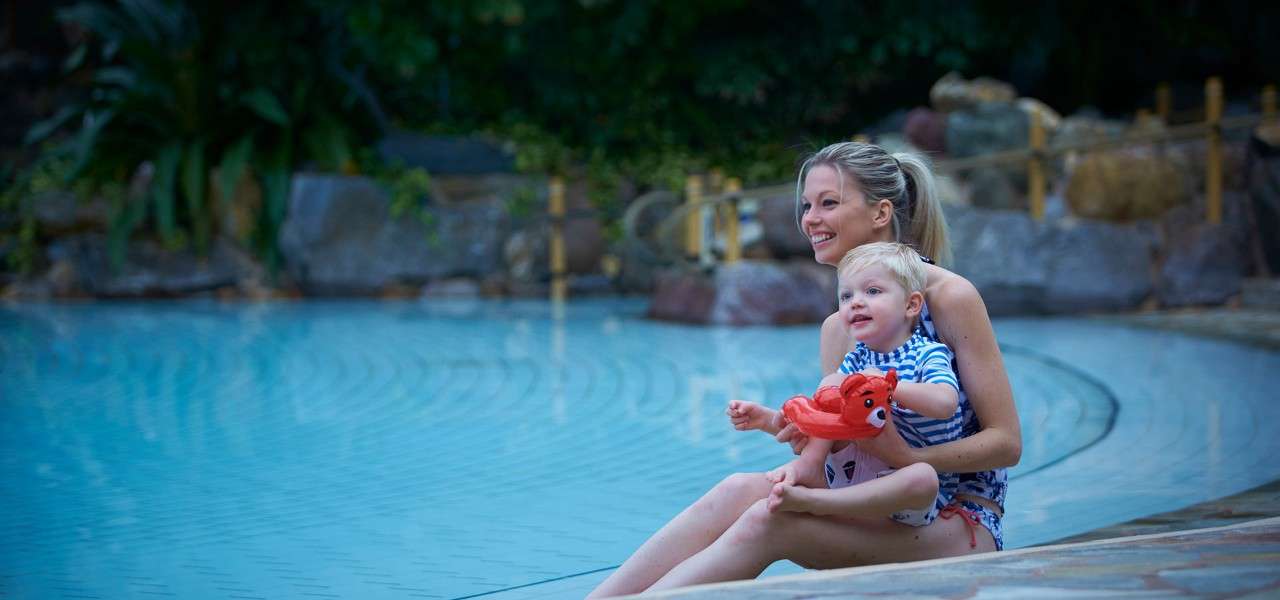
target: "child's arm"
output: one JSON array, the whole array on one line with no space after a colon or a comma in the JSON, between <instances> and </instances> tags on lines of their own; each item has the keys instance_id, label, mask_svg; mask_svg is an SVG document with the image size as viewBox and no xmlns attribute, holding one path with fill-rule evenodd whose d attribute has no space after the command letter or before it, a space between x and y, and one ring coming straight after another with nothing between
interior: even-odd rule
<instances>
[{"instance_id":1,"label":"child's arm","mask_svg":"<svg viewBox=\"0 0 1280 600\"><path fill-rule=\"evenodd\" d=\"M764 406L759 403L741 400L731 400L728 405L726 413L735 429L740 431L753 430L761 430L775 436L785 424L785 420L781 412Z\"/></svg>"},{"instance_id":2,"label":"child's arm","mask_svg":"<svg viewBox=\"0 0 1280 600\"><path fill-rule=\"evenodd\" d=\"M959 399L958 392L953 386L943 383L929 383L899 382L893 396L894 400L900 405L924 416L936 419L946 419L952 417L957 410Z\"/></svg>"},{"instance_id":3,"label":"child's arm","mask_svg":"<svg viewBox=\"0 0 1280 600\"><path fill-rule=\"evenodd\" d=\"M939 343L931 343L922 348L918 360L917 371L920 375L920 382L898 382L893 399L902 406L924 416L936 419L946 419L952 417L957 410L959 399L959 384L951 365L954 355L947 346Z\"/></svg>"},{"instance_id":4,"label":"child's arm","mask_svg":"<svg viewBox=\"0 0 1280 600\"><path fill-rule=\"evenodd\" d=\"M740 400L731 400L728 405L726 413L735 429L742 431L751 430L760 430L776 436L787 423L781 411L769 408L755 402ZM831 386L838 386L847 375L837 372L826 376L821 381L818 387Z\"/></svg>"}]
</instances>

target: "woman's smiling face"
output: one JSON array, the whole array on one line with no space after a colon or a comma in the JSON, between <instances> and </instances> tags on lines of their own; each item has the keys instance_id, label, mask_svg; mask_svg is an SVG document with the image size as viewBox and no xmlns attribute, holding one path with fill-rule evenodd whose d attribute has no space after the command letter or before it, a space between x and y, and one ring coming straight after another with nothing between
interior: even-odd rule
<instances>
[{"instance_id":1,"label":"woman's smiling face","mask_svg":"<svg viewBox=\"0 0 1280 600\"><path fill-rule=\"evenodd\" d=\"M847 178L843 178L835 168L825 164L812 167L805 176L800 208L800 226L814 250L816 262L834 266L850 250L864 243L880 240L883 235L874 225L877 211L876 207L868 204L859 185Z\"/></svg>"}]
</instances>

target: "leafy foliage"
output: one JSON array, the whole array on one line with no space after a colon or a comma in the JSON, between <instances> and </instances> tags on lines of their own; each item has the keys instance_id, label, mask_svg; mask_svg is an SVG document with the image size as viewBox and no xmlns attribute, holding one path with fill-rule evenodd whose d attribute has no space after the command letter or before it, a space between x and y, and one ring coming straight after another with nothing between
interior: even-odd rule
<instances>
[{"instance_id":1,"label":"leafy foliage","mask_svg":"<svg viewBox=\"0 0 1280 600\"><path fill-rule=\"evenodd\" d=\"M147 163L151 180L142 193L112 198L111 249L118 261L130 234L147 223L167 245L181 245L189 239L202 251L208 248L220 213L246 172L256 179L264 194L251 241L272 265L277 260L275 238L285 213L291 173L300 164L336 171L353 169L353 146L370 138L377 125L361 78L346 66L345 24L317 6L284 6L273 3L224 4L211 2L176 3L158 0L124 0L115 5L88 1L60 11L59 18L93 33L72 55L70 70L90 75L89 90L82 101L32 128L27 141L34 144L62 129L73 129L66 142L52 151L73 161L66 177L90 182L99 187L130 180Z\"/></svg>"},{"instance_id":2,"label":"leafy foliage","mask_svg":"<svg viewBox=\"0 0 1280 600\"><path fill-rule=\"evenodd\" d=\"M1277 8L1264 3L1236 12L1198 1L1170 4L1149 0L1125 4L918 0L887 3L722 1L686 2L479 0L283 0L268 2L193 0L91 0L60 11L60 18L92 33L67 59L70 80L83 83L83 99L30 129L29 144L52 138L64 142L45 154L70 179L117 187L150 164L150 184L143 194L112 193L115 248L140 228L148 228L170 244L208 245L227 194L247 172L265 192L252 239L262 253L272 260L292 170L302 168L390 177L400 210L412 210L412 195L425 181L418 174L369 164L369 143L390 127L441 133L489 132L515 144L517 167L524 172L586 174L593 203L608 215L620 212L616 191L624 178L643 187L681 188L687 172L718 167L750 184L784 179L792 174L796 154L867 127L891 110L924 103L929 85L948 70L1000 77L1068 112L1088 101L1110 108L1144 102L1155 82L1226 74L1231 82L1272 76ZM31 178L10 172L6 184L10 190L25 189ZM530 210L534 196L511 200L514 210Z\"/></svg>"}]
</instances>

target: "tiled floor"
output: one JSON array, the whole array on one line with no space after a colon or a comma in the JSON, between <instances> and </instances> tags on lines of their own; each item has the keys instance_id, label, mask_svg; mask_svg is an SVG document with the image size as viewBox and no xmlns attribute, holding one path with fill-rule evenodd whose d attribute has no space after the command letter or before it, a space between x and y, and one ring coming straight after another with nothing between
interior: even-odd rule
<instances>
[{"instance_id":1,"label":"tiled floor","mask_svg":"<svg viewBox=\"0 0 1280 600\"><path fill-rule=\"evenodd\" d=\"M0 308L0 506L0 591L5 597L362 598L544 598L582 595L663 522L728 473L772 467L787 458L786 450L760 435L732 432L721 413L728 397L746 397L776 403L816 383L814 328L701 329L643 321L641 302L574 303L560 322L544 303L321 302L235 305L204 303L21 305ZM1280 416L1270 384L1280 360L1275 351L1079 319L998 321L997 325L1024 426L1024 461L1014 470L1005 528L1010 548L1040 543L1242 490L1280 477L1279 442L1262 427ZM770 573L797 572L784 563Z\"/></svg>"}]
</instances>

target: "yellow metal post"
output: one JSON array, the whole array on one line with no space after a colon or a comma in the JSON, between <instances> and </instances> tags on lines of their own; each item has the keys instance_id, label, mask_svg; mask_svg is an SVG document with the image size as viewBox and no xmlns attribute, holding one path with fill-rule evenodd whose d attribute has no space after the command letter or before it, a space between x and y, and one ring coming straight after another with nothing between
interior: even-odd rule
<instances>
[{"instance_id":1,"label":"yellow metal post","mask_svg":"<svg viewBox=\"0 0 1280 600\"><path fill-rule=\"evenodd\" d=\"M738 198L742 188L739 178L728 178L725 183L724 191L732 196L726 204L725 213L725 248L724 261L729 264L735 263L741 259L741 251L739 231Z\"/></svg>"},{"instance_id":2,"label":"yellow metal post","mask_svg":"<svg viewBox=\"0 0 1280 600\"><path fill-rule=\"evenodd\" d=\"M1038 221L1043 220L1045 209L1045 179L1043 155L1046 141L1046 134L1039 113L1033 110L1030 114L1030 135L1029 144L1032 152L1028 164L1028 177L1030 212L1033 218Z\"/></svg>"},{"instance_id":3,"label":"yellow metal post","mask_svg":"<svg viewBox=\"0 0 1280 600\"><path fill-rule=\"evenodd\" d=\"M548 203L551 228L550 243L551 298L554 303L561 303L567 298L567 285L566 278L567 272L564 236L565 200L565 185L563 179L557 175L550 178Z\"/></svg>"},{"instance_id":4,"label":"yellow metal post","mask_svg":"<svg viewBox=\"0 0 1280 600\"><path fill-rule=\"evenodd\" d=\"M685 220L685 256L691 261L697 261L701 253L702 243L702 236L701 207L703 186L701 177L694 175L689 175L686 179L685 193L686 197L685 207L686 211Z\"/></svg>"},{"instance_id":5,"label":"yellow metal post","mask_svg":"<svg viewBox=\"0 0 1280 600\"><path fill-rule=\"evenodd\" d=\"M1262 111L1265 119L1270 120L1276 119L1277 115L1277 90L1275 85L1267 85L1263 88L1261 97Z\"/></svg>"},{"instance_id":6,"label":"yellow metal post","mask_svg":"<svg viewBox=\"0 0 1280 600\"><path fill-rule=\"evenodd\" d=\"M1166 82L1161 82L1156 89L1155 108L1157 116L1165 123L1169 123L1172 110L1172 97L1170 84Z\"/></svg>"},{"instance_id":7,"label":"yellow metal post","mask_svg":"<svg viewBox=\"0 0 1280 600\"><path fill-rule=\"evenodd\" d=\"M1223 90L1220 78L1214 77L1208 79L1205 86L1206 104L1206 122L1209 127L1208 138L1205 191L1206 201L1206 216L1208 223L1221 223L1222 211L1221 119L1223 108Z\"/></svg>"},{"instance_id":8,"label":"yellow metal post","mask_svg":"<svg viewBox=\"0 0 1280 600\"><path fill-rule=\"evenodd\" d=\"M709 171L707 178L707 193L714 195L721 192L725 183L725 178L723 170L719 168L714 168Z\"/></svg>"}]
</instances>

